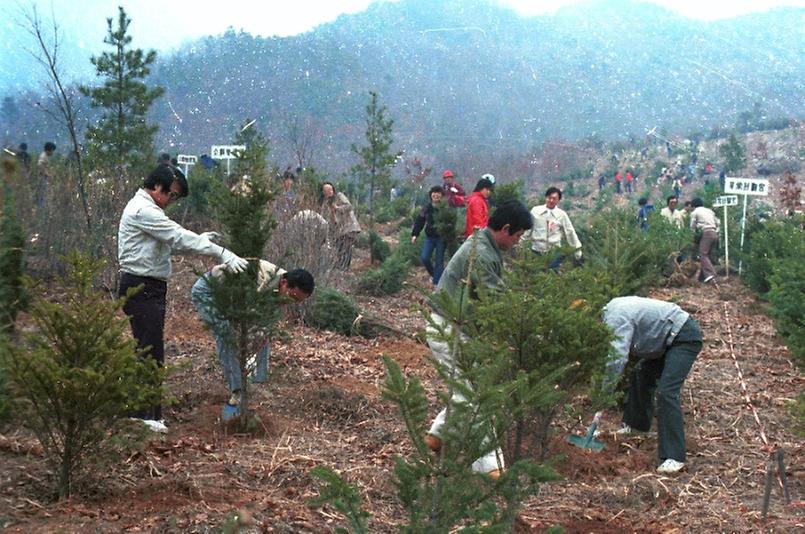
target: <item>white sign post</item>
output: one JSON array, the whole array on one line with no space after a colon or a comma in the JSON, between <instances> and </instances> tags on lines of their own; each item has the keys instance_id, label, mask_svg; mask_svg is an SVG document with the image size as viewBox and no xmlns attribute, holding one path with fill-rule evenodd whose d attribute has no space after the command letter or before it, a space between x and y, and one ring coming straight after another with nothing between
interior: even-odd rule
<instances>
[{"instance_id":1,"label":"white sign post","mask_svg":"<svg viewBox=\"0 0 805 534\"><path fill-rule=\"evenodd\" d=\"M192 155L185 155L179 154L177 157L177 163L183 166L185 176L187 176L189 171L189 166L195 165L197 161L197 157Z\"/></svg>"},{"instance_id":2,"label":"white sign post","mask_svg":"<svg viewBox=\"0 0 805 534\"><path fill-rule=\"evenodd\" d=\"M737 195L727 195L723 196L720 196L715 199L713 203L713 207L718 207L723 206L724 229L725 245L725 277L729 277L729 239L728 226L727 207L737 205L738 203L738 199Z\"/></svg>"},{"instance_id":3,"label":"white sign post","mask_svg":"<svg viewBox=\"0 0 805 534\"><path fill-rule=\"evenodd\" d=\"M769 181L766 179L756 179L732 177L725 177L725 187L724 192L730 194L740 194L744 196L742 221L741 222L741 234L740 249L742 253L745 237L745 230L746 216L748 196L768 196L769 192ZM742 258L739 262L739 277L742 273Z\"/></svg>"},{"instance_id":4,"label":"white sign post","mask_svg":"<svg viewBox=\"0 0 805 534\"><path fill-rule=\"evenodd\" d=\"M211 159L222 159L227 161L227 175L230 175L230 161L239 157L240 153L245 151L246 149L245 145L212 145L211 150Z\"/></svg>"}]
</instances>

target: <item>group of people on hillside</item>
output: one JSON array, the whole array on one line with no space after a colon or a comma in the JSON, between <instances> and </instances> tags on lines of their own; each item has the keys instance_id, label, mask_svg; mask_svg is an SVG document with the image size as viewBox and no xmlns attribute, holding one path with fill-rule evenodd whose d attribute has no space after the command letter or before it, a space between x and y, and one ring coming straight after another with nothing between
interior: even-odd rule
<instances>
[{"instance_id":1,"label":"group of people on hillside","mask_svg":"<svg viewBox=\"0 0 805 534\"><path fill-rule=\"evenodd\" d=\"M47 141L44 145L42 151L37 158L36 161L34 184L34 205L39 213L43 213L47 200L48 191L53 177L53 161L57 147L53 142ZM16 149L6 148L6 152L15 156L19 163L20 167L25 175L30 175L33 170L32 165L32 159L28 149L27 143L23 142Z\"/></svg>"},{"instance_id":2,"label":"group of people on hillside","mask_svg":"<svg viewBox=\"0 0 805 534\"><path fill-rule=\"evenodd\" d=\"M130 288L144 286L142 290L131 295L123 306L139 348L160 365L164 363L164 335L167 283L171 273L171 254L189 252L214 257L219 263L196 280L191 293L202 319L213 327L220 362L230 393L229 405L239 404L241 369L229 336L220 334L228 329L227 317L222 317L210 302L210 282L215 278L245 271L250 261L217 244L216 232L193 233L170 219L164 209L189 193L187 181L179 169L169 163L161 163L150 173L123 211L118 232L118 254L121 272L119 295L126 296ZM483 175L468 199L451 172L445 171L442 185L430 188L429 201L418 216L411 238L414 242L424 229L427 241L423 249L436 254L436 261L424 262L438 292L455 299L463 295L476 299L478 286L494 290L501 288L504 265L503 253L523 241L535 254L551 254L565 243L576 250L575 257L581 258L581 245L568 215L558 207L562 192L553 186L546 191L545 203L530 210L516 199L502 203L490 214L488 202L495 184L493 175ZM630 395L624 415L624 429L649 431L654 410L654 390L658 399L660 473L680 471L685 462L684 429L678 393L701 347L701 334L695 321L677 305L633 296L611 300L601 317L619 335L612 345L619 358L609 366L608 384L616 384L630 355L639 359L631 378ZM348 266L352 239L360 229L348 199L328 181L322 184L321 212L328 222L341 227L335 235L340 267ZM300 268L287 271L263 259L256 259L258 291L274 291L288 302L305 300L314 292L315 282L309 272ZM454 208L474 205L464 242L442 270L439 260L444 253L434 221L434 210ZM454 365L452 353L441 334L429 326L426 339L436 358L449 368ZM492 451L472 463L473 470L498 477L505 466L501 450ZM437 451L443 444L442 429L449 412L445 409L436 416L425 439L429 447ZM167 432L159 403L135 415L154 431ZM435 298L431 300L434 324L449 332L453 327ZM705 227L713 222L694 210L693 217ZM467 401L457 392L449 402L461 403Z\"/></svg>"}]
</instances>

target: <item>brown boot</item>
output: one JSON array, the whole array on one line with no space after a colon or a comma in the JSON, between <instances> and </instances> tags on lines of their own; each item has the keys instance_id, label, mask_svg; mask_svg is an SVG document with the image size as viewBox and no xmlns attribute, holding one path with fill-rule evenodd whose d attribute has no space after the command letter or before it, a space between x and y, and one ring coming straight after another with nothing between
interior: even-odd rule
<instances>
[{"instance_id":1,"label":"brown boot","mask_svg":"<svg viewBox=\"0 0 805 534\"><path fill-rule=\"evenodd\" d=\"M430 434L426 434L424 441L427 446L431 450L436 453L440 452L442 445L442 440L439 438Z\"/></svg>"},{"instance_id":2,"label":"brown boot","mask_svg":"<svg viewBox=\"0 0 805 534\"><path fill-rule=\"evenodd\" d=\"M502 470L498 469L486 473L486 474L494 480L498 480L502 474Z\"/></svg>"}]
</instances>

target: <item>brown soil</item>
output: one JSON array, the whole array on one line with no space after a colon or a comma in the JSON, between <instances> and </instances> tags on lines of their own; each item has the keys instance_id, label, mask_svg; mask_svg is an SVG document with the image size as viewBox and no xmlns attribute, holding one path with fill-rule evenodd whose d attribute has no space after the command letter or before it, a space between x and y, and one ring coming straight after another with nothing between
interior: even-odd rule
<instances>
[{"instance_id":1,"label":"brown soil","mask_svg":"<svg viewBox=\"0 0 805 534\"><path fill-rule=\"evenodd\" d=\"M398 360L405 373L418 376L430 394L432 414L439 410L435 394L441 386L428 360L429 351L414 337L425 325L415 306L423 304L428 278L418 269L401 295L383 299L358 298L361 306L407 335L374 339L351 338L288 323L289 341L272 344L270 382L253 388L253 404L263 425L257 435L237 435L226 431L219 416L227 395L217 364L212 338L199 320L188 298L198 259L178 264L170 289L166 360L177 367L167 383L176 401L166 410L169 434L152 437L144 447L97 471L69 502L52 501L52 476L33 437L9 427L0 435L0 523L9 532L207 532L240 525L245 531L290 532L328 532L345 523L332 508L311 509L306 502L318 492L309 471L316 465L329 465L359 487L365 507L371 512L371 532L393 532L405 519L392 483L395 456L410 454L411 447L395 409L379 396L385 376L382 354ZM688 285L655 291L655 297L675 300L695 314L706 336L705 346L683 389L689 459L685 471L673 477L656 474L656 436L614 437L618 414L607 413L602 425L605 450L597 454L573 447L564 440L570 421L558 421L551 460L565 480L543 484L538 495L525 503L518 522L517 532L539 532L558 524L568 532L693 532L802 531L805 520L801 503L805 481L803 441L792 434L787 405L805 383L757 300L735 281L721 281L719 286ZM790 489L795 505L785 506L778 487L773 487L769 518L762 523L760 513L769 450L760 440L760 428L744 400L730 352L725 309L729 314L736 355L771 448L784 447ZM369 263L358 257L355 267Z\"/></svg>"}]
</instances>

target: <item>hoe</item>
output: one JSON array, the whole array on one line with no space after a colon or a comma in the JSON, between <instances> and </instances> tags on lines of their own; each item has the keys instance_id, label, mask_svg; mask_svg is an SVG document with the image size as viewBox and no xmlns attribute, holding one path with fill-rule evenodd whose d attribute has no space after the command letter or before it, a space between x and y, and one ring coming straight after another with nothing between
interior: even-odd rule
<instances>
[{"instance_id":1,"label":"hoe","mask_svg":"<svg viewBox=\"0 0 805 534\"><path fill-rule=\"evenodd\" d=\"M572 435L567 437L567 440L572 444L578 447L598 452L604 449L604 443L593 438L603 412L596 412L592 422L584 436L580 436Z\"/></svg>"}]
</instances>

